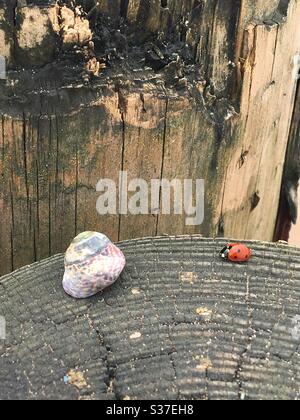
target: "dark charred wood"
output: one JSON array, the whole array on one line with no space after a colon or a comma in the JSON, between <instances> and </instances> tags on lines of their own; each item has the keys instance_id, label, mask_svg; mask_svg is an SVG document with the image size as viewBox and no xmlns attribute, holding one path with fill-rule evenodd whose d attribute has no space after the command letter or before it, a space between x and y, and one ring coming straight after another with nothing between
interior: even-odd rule
<instances>
[{"instance_id":1,"label":"dark charred wood","mask_svg":"<svg viewBox=\"0 0 300 420\"><path fill-rule=\"evenodd\" d=\"M222 261L218 254L227 241L204 239L197 237L165 237L124 242L119 245L127 258L127 267L118 282L111 288L89 300L70 299L64 292L61 283L64 269L62 255L56 256L0 279L0 306L7 320L7 340L0 343L0 399L71 399L118 400L187 400L299 400L299 341L300 329L299 310L300 270L299 266L300 250L280 245L255 242L247 243L253 250L253 260L241 267Z\"/></svg>"}]
</instances>

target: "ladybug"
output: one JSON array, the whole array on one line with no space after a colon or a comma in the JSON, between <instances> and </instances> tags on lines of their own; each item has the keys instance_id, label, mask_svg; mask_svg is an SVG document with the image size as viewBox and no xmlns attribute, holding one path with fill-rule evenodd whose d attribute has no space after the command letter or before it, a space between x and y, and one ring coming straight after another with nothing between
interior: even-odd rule
<instances>
[{"instance_id":1,"label":"ladybug","mask_svg":"<svg viewBox=\"0 0 300 420\"><path fill-rule=\"evenodd\" d=\"M220 253L221 258L234 262L240 263L241 262L245 262L249 261L252 255L252 250L250 249L246 246L242 244L228 244L224 247Z\"/></svg>"}]
</instances>

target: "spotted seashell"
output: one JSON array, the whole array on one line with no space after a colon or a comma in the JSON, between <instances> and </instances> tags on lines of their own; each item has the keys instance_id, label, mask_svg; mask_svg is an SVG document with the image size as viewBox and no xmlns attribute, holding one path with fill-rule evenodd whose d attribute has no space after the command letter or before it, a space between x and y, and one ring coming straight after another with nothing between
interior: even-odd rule
<instances>
[{"instance_id":1,"label":"spotted seashell","mask_svg":"<svg viewBox=\"0 0 300 420\"><path fill-rule=\"evenodd\" d=\"M75 298L87 298L94 295L115 283L124 269L126 262L125 258L121 250L110 241L105 235L94 232L84 232L76 237L71 244L66 253L65 260L65 272L63 280L63 288L67 294Z\"/></svg>"}]
</instances>

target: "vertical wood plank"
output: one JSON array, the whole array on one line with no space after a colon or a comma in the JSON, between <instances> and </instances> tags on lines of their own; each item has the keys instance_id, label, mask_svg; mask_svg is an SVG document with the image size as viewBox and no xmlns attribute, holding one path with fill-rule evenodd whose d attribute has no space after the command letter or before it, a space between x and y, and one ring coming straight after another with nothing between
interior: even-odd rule
<instances>
[{"instance_id":1,"label":"vertical wood plank","mask_svg":"<svg viewBox=\"0 0 300 420\"><path fill-rule=\"evenodd\" d=\"M135 179L141 179L147 183L148 189L148 207L150 213L151 201L151 179L161 179L161 173L163 154L165 130L166 106L166 97L164 91L154 88L152 92L144 94L137 93L126 97L126 108L124 115L125 131L123 161L123 170L127 172L128 176L128 182ZM152 214L144 215L135 215L129 214L120 216L120 240L141 236L156 236L156 216ZM128 200L132 197L134 193L128 193Z\"/></svg>"}]
</instances>

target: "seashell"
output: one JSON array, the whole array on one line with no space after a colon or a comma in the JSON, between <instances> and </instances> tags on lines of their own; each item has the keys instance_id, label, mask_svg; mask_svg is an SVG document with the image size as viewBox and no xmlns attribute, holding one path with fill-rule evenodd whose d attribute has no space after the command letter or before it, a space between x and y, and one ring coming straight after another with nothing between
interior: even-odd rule
<instances>
[{"instance_id":1,"label":"seashell","mask_svg":"<svg viewBox=\"0 0 300 420\"><path fill-rule=\"evenodd\" d=\"M90 297L110 286L116 282L123 270L126 264L125 257L121 250L108 239L105 235L95 232L84 232L77 236L73 241L67 251L65 257L65 272L63 280L63 288L67 294L75 298L81 299Z\"/></svg>"}]
</instances>

